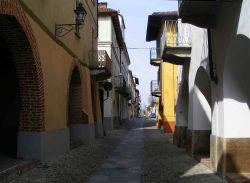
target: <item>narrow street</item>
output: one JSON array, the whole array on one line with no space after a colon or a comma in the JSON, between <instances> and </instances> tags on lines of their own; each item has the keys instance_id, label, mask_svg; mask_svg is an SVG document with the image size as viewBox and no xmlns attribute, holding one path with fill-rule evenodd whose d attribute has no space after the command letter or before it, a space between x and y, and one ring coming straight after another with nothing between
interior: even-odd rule
<instances>
[{"instance_id":1,"label":"narrow street","mask_svg":"<svg viewBox=\"0 0 250 183\"><path fill-rule=\"evenodd\" d=\"M92 145L84 145L77 148L51 162L46 165L40 166L26 173L11 182L18 183L30 182L34 183L47 182L68 182L111 183L115 182L128 183L135 183L144 182L148 183L155 182L165 182L174 183L178 182L185 183L214 183L227 182L216 175L208 168L187 155L184 149L178 148L171 144L172 139L172 135L164 133L155 127L155 121L142 118L138 118L125 124L122 129L115 130L107 137L96 140L96 143Z\"/></svg>"}]
</instances>

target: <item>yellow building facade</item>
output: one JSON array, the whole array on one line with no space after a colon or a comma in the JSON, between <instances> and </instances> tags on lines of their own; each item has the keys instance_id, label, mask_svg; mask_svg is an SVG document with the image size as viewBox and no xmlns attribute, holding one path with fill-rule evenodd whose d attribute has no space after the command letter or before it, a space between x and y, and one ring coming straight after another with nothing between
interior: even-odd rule
<instances>
[{"instance_id":1,"label":"yellow building facade","mask_svg":"<svg viewBox=\"0 0 250 183\"><path fill-rule=\"evenodd\" d=\"M159 107L163 110L161 112L162 124L164 127L164 132L174 132L175 128L175 104L176 96L177 76L177 66L172 64L161 61L160 70L160 75L161 95L161 100L159 104L163 107Z\"/></svg>"},{"instance_id":2,"label":"yellow building facade","mask_svg":"<svg viewBox=\"0 0 250 183\"><path fill-rule=\"evenodd\" d=\"M97 3L92 0L82 0L71 1L65 0L57 1L45 0L41 1L25 0L1 0L0 5L0 47L6 51L3 55L3 61L6 66L0 66L8 68L5 73L7 77L0 96L3 100L3 105L6 111L2 117L0 130L1 138L13 139L13 148L5 144L1 144L6 149L10 151L12 155L28 159L38 159L44 162L70 150L71 146L76 142L87 143L92 143L96 136L102 136L102 120L98 87L98 81L96 75L91 73L97 64ZM81 4L87 13L84 23L79 26L79 32L76 27L64 26L65 29L57 29L59 24L76 24L76 15L74 11ZM64 35L66 29L71 31Z\"/></svg>"},{"instance_id":3,"label":"yellow building facade","mask_svg":"<svg viewBox=\"0 0 250 183\"><path fill-rule=\"evenodd\" d=\"M162 60L165 53L165 47L170 46L176 46L176 28L173 20L177 19L177 12L167 12L161 13L157 12L150 15L148 19L147 36L146 40L151 41L156 40L156 48L151 50L151 65L157 66L159 67L158 76L158 82L157 80L158 87L157 89L152 86L153 82L151 82L151 95L159 97L159 105L157 119L158 126L159 128L163 126L164 132L171 133L175 131L175 106L177 86L177 66Z\"/></svg>"}]
</instances>

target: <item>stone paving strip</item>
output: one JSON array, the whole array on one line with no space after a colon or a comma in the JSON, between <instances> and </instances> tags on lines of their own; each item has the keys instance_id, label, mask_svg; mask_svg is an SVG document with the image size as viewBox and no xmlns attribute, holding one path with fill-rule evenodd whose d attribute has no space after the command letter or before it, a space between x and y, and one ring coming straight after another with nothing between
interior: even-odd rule
<instances>
[{"instance_id":1,"label":"stone paving strip","mask_svg":"<svg viewBox=\"0 0 250 183\"><path fill-rule=\"evenodd\" d=\"M142 172L143 170L142 179L142 183L226 183L227 181L222 179L216 175L206 166L187 155L185 150L178 148L171 143L172 139L172 134L164 134L159 130L155 127L155 122L149 121L145 122L144 135L143 161L142 166Z\"/></svg>"},{"instance_id":2,"label":"stone paving strip","mask_svg":"<svg viewBox=\"0 0 250 183\"><path fill-rule=\"evenodd\" d=\"M120 144L116 147L114 151L103 163L97 172L90 178L89 183L141 183L141 167L142 159L143 137L143 119L138 119L135 125L123 139Z\"/></svg>"},{"instance_id":3,"label":"stone paving strip","mask_svg":"<svg viewBox=\"0 0 250 183\"><path fill-rule=\"evenodd\" d=\"M88 181L91 175L101 164L109 155L113 150L119 143L123 136L125 136L127 132L134 124L132 121L126 123L123 127L123 129L115 130L108 136L104 138L100 138L96 140L96 142L92 145L83 145L70 151L69 153L65 154L50 162L45 166L39 166L27 172L14 180L7 182L16 183L83 183Z\"/></svg>"}]
</instances>

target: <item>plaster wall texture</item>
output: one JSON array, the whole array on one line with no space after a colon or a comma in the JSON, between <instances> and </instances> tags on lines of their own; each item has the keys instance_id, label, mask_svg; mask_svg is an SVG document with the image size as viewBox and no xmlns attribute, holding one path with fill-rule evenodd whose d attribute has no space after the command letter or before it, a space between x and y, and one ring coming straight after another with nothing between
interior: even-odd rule
<instances>
[{"instance_id":1,"label":"plaster wall texture","mask_svg":"<svg viewBox=\"0 0 250 183\"><path fill-rule=\"evenodd\" d=\"M193 106L195 110L193 110L193 126L192 130L211 130L211 109L205 97L201 92L197 86L194 86L193 93Z\"/></svg>"},{"instance_id":2,"label":"plaster wall texture","mask_svg":"<svg viewBox=\"0 0 250 183\"><path fill-rule=\"evenodd\" d=\"M245 40L249 39L249 31L250 27L247 22L249 2L248 1L223 3L218 13L217 24L216 28L212 31L213 43L213 57L214 59L218 77L218 85L213 85L212 89L213 107L213 115L212 119L214 126L212 132L213 134L223 138L241 138L250 137L249 132L250 126L248 122L249 118L248 96L244 94L246 91L241 82L246 80L248 77L247 72L244 68L248 67L246 60L249 60L249 57L246 44L248 44L249 40L245 42ZM239 38L243 35L243 39Z\"/></svg>"},{"instance_id":3,"label":"plaster wall texture","mask_svg":"<svg viewBox=\"0 0 250 183\"><path fill-rule=\"evenodd\" d=\"M100 16L98 19L98 27L99 25L98 34L99 32L98 37L98 43L109 42L113 41L112 40L111 27L112 20L111 22L111 17L106 16L104 17L105 16Z\"/></svg>"},{"instance_id":4,"label":"plaster wall texture","mask_svg":"<svg viewBox=\"0 0 250 183\"><path fill-rule=\"evenodd\" d=\"M237 30L236 34L230 41L226 54L224 69L224 110L225 114L224 119L224 136L228 138L249 138L250 122L249 124L250 114L250 110L249 106L250 102L249 77L249 72L247 68L249 68L249 62L250 56L249 52L250 40L250 29L249 20L250 12L249 14L250 1L243 0L240 8L239 3L236 10L232 12L239 19L234 21L236 21Z\"/></svg>"},{"instance_id":5,"label":"plaster wall texture","mask_svg":"<svg viewBox=\"0 0 250 183\"><path fill-rule=\"evenodd\" d=\"M189 100L188 111L189 109L188 116L188 128L192 130L193 129L207 129L207 126L200 121L201 122L196 122L193 120L201 119L205 117L197 117L200 115L195 107L200 105L197 99L200 98L200 93L198 97L195 87L195 81L197 73L199 67L203 67L207 72L208 68L208 56L207 35L207 31L204 29L193 26L192 27L192 46L191 57L189 73L189 78L188 82L189 90Z\"/></svg>"},{"instance_id":6,"label":"plaster wall texture","mask_svg":"<svg viewBox=\"0 0 250 183\"><path fill-rule=\"evenodd\" d=\"M99 26L99 32L98 45L98 49L102 49L106 50L112 61L112 77L111 82L113 82L113 86L114 86L114 82L112 81L119 79L119 74L121 73L124 77L124 78L127 84L128 80L128 70L129 58L126 51L120 49L116 35L114 26L112 20L110 16L103 16L99 18L98 22ZM116 116L120 116L122 120L123 119L127 119L128 117L128 109L127 100L121 96L116 93L114 87L110 93L110 97L104 103L104 115L105 119L114 119L111 117ZM124 26L123 25L121 26L122 30L123 30ZM123 31L123 35L124 35L124 31ZM121 21L121 16L120 19ZM111 126L113 125L108 125Z\"/></svg>"},{"instance_id":7,"label":"plaster wall texture","mask_svg":"<svg viewBox=\"0 0 250 183\"><path fill-rule=\"evenodd\" d=\"M112 98L114 97L109 97L108 99L104 101L104 107L105 105L104 110L104 117L111 117L112 115ZM104 96L104 99L106 99L106 96Z\"/></svg>"},{"instance_id":8,"label":"plaster wall texture","mask_svg":"<svg viewBox=\"0 0 250 183\"><path fill-rule=\"evenodd\" d=\"M213 59L216 73L218 77L218 84L212 83L212 94L211 98L212 102L212 134L220 137L229 138L240 138L249 137L250 124L248 123L249 119L249 99L248 90L245 86L247 82L241 83L246 80L248 76L246 69L248 66L247 61L250 57L247 50L250 34L250 26L247 24L249 16L248 8L250 5L248 1L245 0L241 2L237 2L223 3L218 12L216 23L216 27L212 31L212 39ZM189 87L190 97L192 98L194 94L193 90L195 74L199 66L203 66L209 72L208 66L206 38L206 30L198 28L193 28L192 49L192 54L189 77ZM193 100L189 100L189 129L195 128L192 123L194 106L190 101L194 101Z\"/></svg>"},{"instance_id":9,"label":"plaster wall texture","mask_svg":"<svg viewBox=\"0 0 250 183\"><path fill-rule=\"evenodd\" d=\"M169 121L174 122L175 120L175 114L174 109L176 96L177 78L177 66L166 62L162 62L161 65L161 77L160 82L161 80L162 99L162 103L164 107L163 115L165 121Z\"/></svg>"},{"instance_id":10,"label":"plaster wall texture","mask_svg":"<svg viewBox=\"0 0 250 183\"><path fill-rule=\"evenodd\" d=\"M177 99L175 109L176 107L176 112L175 110L176 116L176 126L182 126L187 127L188 125L188 111L189 93L188 83L189 75L189 62L187 62L183 65L179 65L178 67L177 82Z\"/></svg>"},{"instance_id":11,"label":"plaster wall texture","mask_svg":"<svg viewBox=\"0 0 250 183\"><path fill-rule=\"evenodd\" d=\"M42 1L24 0L23 1L26 5L40 20L53 35L55 31L55 24L70 24L75 23L75 15L73 11L75 9L76 5L75 1L62 0L58 1L44 0ZM87 13L84 24L80 30L81 39L77 38L74 33L74 30L67 35L58 39L68 46L80 60L88 64L89 64L89 60L88 55L91 50L90 42L92 44L92 31L93 28L95 33L94 40L97 36L97 16L96 5L94 6L91 0L84 0L86 1L81 1ZM93 43L96 44L96 39Z\"/></svg>"},{"instance_id":12,"label":"plaster wall texture","mask_svg":"<svg viewBox=\"0 0 250 183\"><path fill-rule=\"evenodd\" d=\"M44 80L45 90L45 131L54 130L67 127L67 118L68 92L69 84L71 76L71 68L75 66L75 61L73 57L50 37L48 35L40 26L36 21L27 14L36 39L41 60ZM28 0L24 2L30 9L42 22L50 31L54 28L49 21L55 21L57 15L65 21L69 20L65 17L68 11L62 12L53 11L56 9L61 9L59 8L55 8L59 3L52 2L48 1L38 2L34 3L33 1ZM84 96L83 99L83 110L88 114L90 123L93 123L91 94L90 87L90 74L88 68L81 67L80 69L82 74L82 83ZM80 39L69 36L72 42L72 45L66 41L66 45L83 61L86 57L88 60L89 50L87 50L92 46L85 46L84 48L80 47L85 44L85 41L92 42L92 37L90 41L83 38ZM75 6L75 3L65 2L68 3L68 7ZM88 20L85 24L92 24ZM38 6L37 3L40 3L41 6ZM85 27L91 27L90 25ZM90 35L85 37L91 37ZM53 49L53 52L49 51ZM64 10L63 8L60 10ZM81 52L77 51L81 50Z\"/></svg>"},{"instance_id":13,"label":"plaster wall texture","mask_svg":"<svg viewBox=\"0 0 250 183\"><path fill-rule=\"evenodd\" d=\"M98 43L98 49L101 50L105 50L111 59L112 63L112 73L114 73L114 63L116 63L117 58L115 55L113 47L114 47L114 43L112 41L112 34L114 30L112 27L112 22L111 17L107 16L100 16L98 19L99 30ZM113 90L109 92L109 98L107 98L107 92L104 91L104 118L106 118L111 119L113 112L112 102L113 98L113 93L114 91ZM112 80L107 80L110 81Z\"/></svg>"},{"instance_id":14,"label":"plaster wall texture","mask_svg":"<svg viewBox=\"0 0 250 183\"><path fill-rule=\"evenodd\" d=\"M92 42L92 36L87 36L87 38L78 39L69 35L71 39L68 43L66 40L69 39L65 37L66 46L71 50L68 51L59 44L50 33L54 32L54 22L51 28L46 20L54 21L58 10L56 4L66 6L60 10L64 10L67 6L69 2L68 0L65 4L53 1L41 1L37 2L26 0L25 3L32 12L24 8L26 15L31 26L32 32L36 40L37 48L41 63L43 77L44 91L44 109L45 117L44 121L45 125L45 131L41 132L28 132L22 131L18 132L18 156L26 158L32 158L46 161L68 151L69 149L69 131L67 127L68 123L68 106L69 90L72 71L74 67L78 67L80 74L83 91L82 95L83 101L82 110L88 115L89 127L88 133L90 138L94 137L93 125L94 121L92 108L91 85L89 67L80 65L80 60L88 59L89 49L96 47L95 43L92 48L89 43L87 47L85 41ZM86 23L88 28L93 28L88 19ZM78 58L74 58L70 52L75 53ZM59 16L64 17L63 11ZM43 24L49 27L43 27ZM33 13L38 17L34 17ZM49 33L47 29L52 32Z\"/></svg>"},{"instance_id":15,"label":"plaster wall texture","mask_svg":"<svg viewBox=\"0 0 250 183\"><path fill-rule=\"evenodd\" d=\"M53 130L67 127L67 103L68 101L67 96L67 92L70 84L67 82L70 82L70 73L71 65L73 65L73 58L63 49L45 34L43 30L30 18L29 18L34 34L36 38L42 66L43 70L44 88L45 88L44 92L45 98L45 130ZM54 50L49 55L48 50Z\"/></svg>"},{"instance_id":16,"label":"plaster wall texture","mask_svg":"<svg viewBox=\"0 0 250 183\"><path fill-rule=\"evenodd\" d=\"M176 126L178 126L187 127L188 123L188 104L189 96L187 80L185 80L180 83L179 86L179 91L176 106Z\"/></svg>"}]
</instances>

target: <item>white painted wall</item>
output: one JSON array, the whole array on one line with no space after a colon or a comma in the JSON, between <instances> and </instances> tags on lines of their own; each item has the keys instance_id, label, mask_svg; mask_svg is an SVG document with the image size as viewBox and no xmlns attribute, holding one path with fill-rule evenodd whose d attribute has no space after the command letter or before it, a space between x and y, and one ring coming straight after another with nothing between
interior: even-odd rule
<instances>
[{"instance_id":1,"label":"white painted wall","mask_svg":"<svg viewBox=\"0 0 250 183\"><path fill-rule=\"evenodd\" d=\"M212 121L213 125L212 130L212 134L224 138L241 138L250 137L250 127L249 123L250 119L250 113L248 105L248 98L243 94L246 90L242 86L241 81L244 82L243 86L249 83L248 78L249 78L248 74L244 75L244 68L249 67L245 63L243 57L248 61L250 57L245 55L249 53L249 45L247 49L240 45L234 46L237 33L238 34L242 34L249 38L250 33L249 18L249 12L250 2L246 0L241 1L233 1L229 3L224 2L218 12L217 21L216 19L217 24L216 28L212 31L213 45L213 56L217 71L218 77L218 85L212 84ZM237 52L237 47L240 49ZM240 79L239 76L243 76Z\"/></svg>"},{"instance_id":2,"label":"white painted wall","mask_svg":"<svg viewBox=\"0 0 250 183\"><path fill-rule=\"evenodd\" d=\"M222 2L217 15L216 26L212 31L212 36L213 58L214 63L218 77L218 84L213 83L211 84L212 92L211 98L212 98L211 106L212 120L212 134L224 138L250 138L250 74L249 70L250 66L250 26L249 22L250 14L249 8L250 6L250 0L244 0L242 1ZM191 61L189 75L189 107L188 128L195 130L204 130L209 129L211 125L209 122L209 106L205 99L205 98L195 86L195 78L197 73L197 69L201 66L209 73L208 61L207 34L205 29L194 27L192 27L192 46ZM201 120L206 123L195 123ZM203 111L204 115L198 115L202 113Z\"/></svg>"},{"instance_id":3,"label":"white painted wall","mask_svg":"<svg viewBox=\"0 0 250 183\"><path fill-rule=\"evenodd\" d=\"M99 17L98 20L98 27L99 25L98 34L98 50L105 50L113 62L112 57L112 41L111 22L112 24L111 17L106 16L108 17ZM113 112L112 103L112 92L109 93L109 97L107 100L107 92L104 91L104 99L106 99L104 102L104 117L112 117Z\"/></svg>"},{"instance_id":4,"label":"white painted wall","mask_svg":"<svg viewBox=\"0 0 250 183\"><path fill-rule=\"evenodd\" d=\"M184 80L180 83L179 87L180 87L178 95L178 98L176 106L176 126L188 127L188 102L189 98L188 85L186 80Z\"/></svg>"},{"instance_id":5,"label":"white painted wall","mask_svg":"<svg viewBox=\"0 0 250 183\"><path fill-rule=\"evenodd\" d=\"M201 92L197 86L194 86L193 91L193 98L192 96L193 102L193 117L192 130L211 130L211 109L209 104L207 100L203 94Z\"/></svg>"},{"instance_id":6,"label":"white painted wall","mask_svg":"<svg viewBox=\"0 0 250 183\"><path fill-rule=\"evenodd\" d=\"M99 15L98 22L98 27L99 25L98 32L98 42L111 42L112 39L111 34L111 17L107 16L104 17L100 16Z\"/></svg>"},{"instance_id":7,"label":"white painted wall","mask_svg":"<svg viewBox=\"0 0 250 183\"><path fill-rule=\"evenodd\" d=\"M101 50L106 50L111 59L112 63L112 77L113 79L108 81L113 81L118 78L121 72L124 77L127 83L128 79L128 62L129 64L127 52L123 51L120 50L119 46L115 32L115 29L112 20L110 16L101 16L98 20L99 30L98 45L98 49ZM105 100L104 105L104 117L109 117L118 116L122 113L122 119L128 118L128 101L123 97L122 96L118 97L115 92L114 88L113 89L110 93L110 95L109 99ZM122 31L123 37L124 35L124 31L125 27L121 21L121 25ZM122 19L120 15L118 20L122 21ZM104 98L106 98L106 92L104 92ZM113 85L114 86L114 82Z\"/></svg>"},{"instance_id":8,"label":"white painted wall","mask_svg":"<svg viewBox=\"0 0 250 183\"><path fill-rule=\"evenodd\" d=\"M224 131L224 137L250 137L250 109L249 111L250 105L250 75L249 71L250 65L249 59L250 61L250 39L243 35L236 35L232 40L229 46L226 56L224 72L224 118L225 122Z\"/></svg>"},{"instance_id":9,"label":"white painted wall","mask_svg":"<svg viewBox=\"0 0 250 183\"><path fill-rule=\"evenodd\" d=\"M195 79L197 76L197 72L199 67L203 67L209 74L208 57L208 50L207 37L207 33L206 29L199 28L194 26L191 27L192 33L192 46L191 57L189 73L189 84L188 82L189 88L189 100L188 111L189 109L188 116L188 128L192 130L199 130L197 129L207 130L212 127L207 124L206 120L205 122L201 121L196 121L199 120L206 119L205 117L199 116L199 113L202 108L200 109L196 109L201 105L205 104L205 102L200 94L195 88ZM204 106L205 114L208 112L206 106ZM211 112L210 115L211 117ZM210 119L212 118L207 118Z\"/></svg>"}]
</instances>

